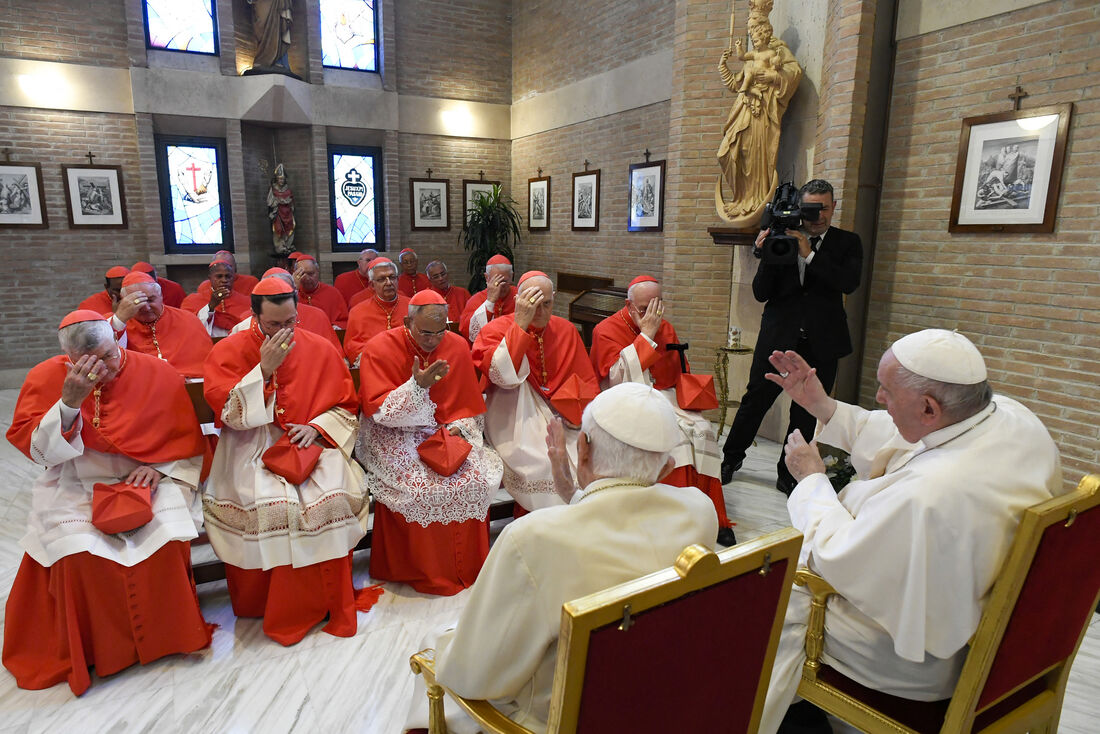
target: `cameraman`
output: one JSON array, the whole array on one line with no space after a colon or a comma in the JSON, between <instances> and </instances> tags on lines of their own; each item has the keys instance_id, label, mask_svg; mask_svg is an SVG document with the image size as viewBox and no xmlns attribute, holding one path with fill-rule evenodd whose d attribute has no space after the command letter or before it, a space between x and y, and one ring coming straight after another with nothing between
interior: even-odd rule
<instances>
[{"instance_id":1,"label":"cameraman","mask_svg":"<svg viewBox=\"0 0 1100 734\"><path fill-rule=\"evenodd\" d=\"M820 203L822 208L816 221L807 221L804 216L801 230L788 229L785 233L797 239L797 261L781 264L761 260L752 284L754 297L765 304L747 386L723 448L722 483L727 483L741 466L747 449L752 443L763 419L781 391L780 387L763 376L774 370L767 359L774 350L794 350L815 368L826 392L831 391L836 376L838 359L851 353L852 348L842 296L854 292L860 283L863 257L861 242L858 234L829 226L836 207L832 186L824 180L814 178L799 190L799 205ZM798 428L806 438L812 437L816 423L815 417L793 402L785 437ZM778 464L777 489L789 495L796 483L785 464L782 452ZM758 257L770 230L760 231L755 243Z\"/></svg>"}]
</instances>

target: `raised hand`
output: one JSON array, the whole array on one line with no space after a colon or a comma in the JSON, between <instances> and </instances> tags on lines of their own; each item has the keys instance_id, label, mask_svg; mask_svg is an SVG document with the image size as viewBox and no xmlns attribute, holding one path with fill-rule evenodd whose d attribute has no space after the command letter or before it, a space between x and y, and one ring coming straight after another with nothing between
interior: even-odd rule
<instances>
[{"instance_id":1,"label":"raised hand","mask_svg":"<svg viewBox=\"0 0 1100 734\"><path fill-rule=\"evenodd\" d=\"M836 403L826 392L816 372L800 355L793 351L774 351L768 360L778 373L766 373L765 378L781 386L792 399L825 424L830 419L835 411Z\"/></svg>"},{"instance_id":2,"label":"raised hand","mask_svg":"<svg viewBox=\"0 0 1100 734\"><path fill-rule=\"evenodd\" d=\"M421 388L428 388L448 374L449 370L449 364L446 360L440 359L433 362L427 367L423 367L419 357L414 357L414 363L412 369L412 377Z\"/></svg>"},{"instance_id":3,"label":"raised hand","mask_svg":"<svg viewBox=\"0 0 1100 734\"><path fill-rule=\"evenodd\" d=\"M294 347L293 330L288 328L281 329L273 335L266 337L260 348L260 364L263 377L265 381L271 378L275 371L287 357L290 351Z\"/></svg>"},{"instance_id":4,"label":"raised hand","mask_svg":"<svg viewBox=\"0 0 1100 734\"><path fill-rule=\"evenodd\" d=\"M659 298L652 298L649 303L644 314L640 314L639 328L642 333L651 340L653 340L663 320L663 301Z\"/></svg>"},{"instance_id":5,"label":"raised hand","mask_svg":"<svg viewBox=\"0 0 1100 734\"><path fill-rule=\"evenodd\" d=\"M535 315L538 306L546 299L540 287L531 286L519 292L516 299L515 314L515 322L521 329L526 330L530 325Z\"/></svg>"},{"instance_id":6,"label":"raised hand","mask_svg":"<svg viewBox=\"0 0 1100 734\"><path fill-rule=\"evenodd\" d=\"M63 382L61 398L63 403L70 408L79 408L82 403L95 389L97 381L103 378L108 372L107 366L96 355L88 354L78 359L75 363L68 364L65 378Z\"/></svg>"},{"instance_id":7,"label":"raised hand","mask_svg":"<svg viewBox=\"0 0 1100 734\"><path fill-rule=\"evenodd\" d=\"M145 294L138 291L121 298L115 308L115 314L121 322L126 322L133 318L138 312L149 300Z\"/></svg>"},{"instance_id":8,"label":"raised hand","mask_svg":"<svg viewBox=\"0 0 1100 734\"><path fill-rule=\"evenodd\" d=\"M507 297L508 292L511 287L507 277L498 273L493 277L491 282L487 286L486 300L497 304Z\"/></svg>"}]
</instances>

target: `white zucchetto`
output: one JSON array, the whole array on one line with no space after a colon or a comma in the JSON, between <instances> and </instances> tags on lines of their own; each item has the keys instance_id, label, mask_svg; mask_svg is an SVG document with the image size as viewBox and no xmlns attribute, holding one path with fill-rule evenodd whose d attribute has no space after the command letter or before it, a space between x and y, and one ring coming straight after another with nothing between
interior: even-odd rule
<instances>
[{"instance_id":1,"label":"white zucchetto","mask_svg":"<svg viewBox=\"0 0 1100 734\"><path fill-rule=\"evenodd\" d=\"M656 452L669 452L676 446L682 435L674 412L668 400L656 390L643 384L626 382L615 386L601 392L586 408L596 425L621 442L640 449Z\"/></svg>"},{"instance_id":2,"label":"white zucchetto","mask_svg":"<svg viewBox=\"0 0 1100 734\"><path fill-rule=\"evenodd\" d=\"M944 329L926 329L905 336L894 342L890 350L901 365L914 374L946 383L965 385L976 384L987 379L987 369L984 360L975 345L961 333Z\"/></svg>"}]
</instances>

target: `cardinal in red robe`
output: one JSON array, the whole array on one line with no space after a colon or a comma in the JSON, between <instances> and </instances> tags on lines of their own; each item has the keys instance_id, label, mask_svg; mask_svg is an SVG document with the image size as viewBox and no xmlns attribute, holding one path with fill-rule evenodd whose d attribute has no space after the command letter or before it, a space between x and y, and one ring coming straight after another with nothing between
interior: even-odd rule
<instances>
[{"instance_id":1,"label":"cardinal in red robe","mask_svg":"<svg viewBox=\"0 0 1100 734\"><path fill-rule=\"evenodd\" d=\"M297 326L323 337L327 341L335 347L338 352L342 354L343 347L326 314L319 309L299 301L297 305ZM283 268L273 267L264 272L263 278L276 277L296 288L296 284L291 274ZM231 334L250 329L254 318L250 316L233 327Z\"/></svg>"},{"instance_id":2,"label":"cardinal in red robe","mask_svg":"<svg viewBox=\"0 0 1100 734\"><path fill-rule=\"evenodd\" d=\"M235 275L231 288L247 298L259 280L250 274L240 272L233 253L223 250L215 253L212 263L219 261L227 263L231 268ZM211 293L211 282L204 281L198 285L197 294L208 301Z\"/></svg>"},{"instance_id":3,"label":"cardinal in red robe","mask_svg":"<svg viewBox=\"0 0 1100 734\"><path fill-rule=\"evenodd\" d=\"M160 285L164 304L175 308L180 308L187 294L184 288L178 283L166 278L159 277L154 266L148 262L140 261L132 266L131 271L148 274Z\"/></svg>"},{"instance_id":4,"label":"cardinal in red robe","mask_svg":"<svg viewBox=\"0 0 1100 734\"><path fill-rule=\"evenodd\" d=\"M350 553L366 532L368 508L362 469L351 459L358 428L358 399L346 364L321 336L297 328L296 296L292 287L278 278L266 278L253 290L253 325L216 343L206 363L204 393L222 429L203 499L207 533L217 556L225 562L230 601L237 616L262 617L265 635L285 646L299 642L313 626L328 618L324 631L337 636L352 636L356 632L356 609L367 610L381 591L367 588L357 595L352 585Z\"/></svg>"},{"instance_id":5,"label":"cardinal in red robe","mask_svg":"<svg viewBox=\"0 0 1100 734\"><path fill-rule=\"evenodd\" d=\"M373 579L405 582L421 593L452 595L473 584L489 550L487 509L502 480L503 466L499 456L482 442L485 407L466 340L447 329L446 303L440 295L429 289L414 295L403 327L381 332L368 343L360 367L360 398L363 412L357 454L367 470L367 486L375 500L370 574ZM439 466L448 456L446 446L422 458L440 438L468 452L464 460L452 459L456 466Z\"/></svg>"},{"instance_id":6,"label":"cardinal in red robe","mask_svg":"<svg viewBox=\"0 0 1100 734\"><path fill-rule=\"evenodd\" d=\"M333 285L344 298L350 310L352 298L360 292L370 290L369 265L379 255L375 249L369 248L361 251L356 263L356 268L335 277Z\"/></svg>"},{"instance_id":7,"label":"cardinal in red robe","mask_svg":"<svg viewBox=\"0 0 1100 734\"><path fill-rule=\"evenodd\" d=\"M184 300L182 308L196 314L211 337L223 337L228 335L233 327L250 314L251 306L249 298L233 288L238 277L232 263L225 259L215 259L209 264L206 296L202 294L202 287L195 293L188 296Z\"/></svg>"},{"instance_id":8,"label":"cardinal in red robe","mask_svg":"<svg viewBox=\"0 0 1100 734\"><path fill-rule=\"evenodd\" d=\"M293 275L298 285L298 293L300 301L323 310L329 318L331 324L345 330L348 322L348 305L338 290L331 286L320 281L320 271L316 259L309 255L303 255L297 259Z\"/></svg>"},{"instance_id":9,"label":"cardinal in red robe","mask_svg":"<svg viewBox=\"0 0 1100 734\"><path fill-rule=\"evenodd\" d=\"M146 663L169 654L191 652L209 646L212 631L201 616L190 564L190 540L197 537L202 518L197 486L205 443L181 377L166 361L118 348L109 323L97 312L77 310L64 318L58 334L65 355L51 358L31 369L21 390L7 439L32 461L46 468L34 482L27 531L20 543L25 553L7 601L2 662L22 688L41 689L66 680L74 694L81 695L90 686L90 666L101 678L139 662ZM101 503L101 484L118 487L142 517ZM128 519L134 524L129 532L103 532L98 525Z\"/></svg>"},{"instance_id":10,"label":"cardinal in red robe","mask_svg":"<svg viewBox=\"0 0 1100 734\"><path fill-rule=\"evenodd\" d=\"M503 255L495 255L488 260L486 268L486 289L471 296L463 310L460 323L460 332L472 342L476 340L479 331L489 322L495 318L513 313L516 305L516 289L512 286L513 270L511 262Z\"/></svg>"},{"instance_id":11,"label":"cardinal in red robe","mask_svg":"<svg viewBox=\"0 0 1100 734\"><path fill-rule=\"evenodd\" d=\"M370 339L381 332L401 325L408 313L409 299L398 292L396 284L397 278L397 268L388 258L380 257L372 261L369 271L373 290L358 294L348 320L348 325L343 344L345 355L352 366L358 366L362 351Z\"/></svg>"},{"instance_id":12,"label":"cardinal in red robe","mask_svg":"<svg viewBox=\"0 0 1100 734\"><path fill-rule=\"evenodd\" d=\"M426 271L432 290L443 296L448 306L448 321L457 324L461 323L461 316L471 296L467 289L450 284L449 273L446 264L441 261L433 261L427 266Z\"/></svg>"},{"instance_id":13,"label":"cardinal in red robe","mask_svg":"<svg viewBox=\"0 0 1100 734\"><path fill-rule=\"evenodd\" d=\"M519 280L515 313L496 318L480 331L472 349L473 360L488 383L486 390L486 437L505 463L503 484L522 509L527 511L563 503L555 490L546 444L547 431L551 422L562 415L553 403L569 383L580 382L593 398L598 391L598 382L580 336L572 323L552 314L554 293L552 281L540 271L529 271ZM579 417L579 409L565 417L567 449L575 470Z\"/></svg>"},{"instance_id":14,"label":"cardinal in red robe","mask_svg":"<svg viewBox=\"0 0 1100 734\"><path fill-rule=\"evenodd\" d=\"M418 292L429 289L431 284L424 274L418 272L418 258L414 250L410 248L404 248L399 255L399 260L401 271L398 281L398 291L403 295L410 298Z\"/></svg>"},{"instance_id":15,"label":"cardinal in red robe","mask_svg":"<svg viewBox=\"0 0 1100 734\"><path fill-rule=\"evenodd\" d=\"M111 322L121 345L130 350L140 352L166 361L182 376L190 378L202 378L204 361L212 348L212 341L202 323L190 312L164 305L159 284L146 274L135 270L124 278L119 301Z\"/></svg>"},{"instance_id":16,"label":"cardinal in red robe","mask_svg":"<svg viewBox=\"0 0 1100 734\"><path fill-rule=\"evenodd\" d=\"M594 327L591 351L592 364L605 387L627 382L646 384L662 392L676 411L683 438L671 452L676 469L660 481L675 486L695 486L711 498L719 519L719 542L729 546L735 542L719 477L721 460L714 427L699 411L681 409L677 401L675 387L682 372L679 354L666 346L679 343L675 329L663 316L661 286L654 277L643 275L630 282L626 306Z\"/></svg>"},{"instance_id":17,"label":"cardinal in red robe","mask_svg":"<svg viewBox=\"0 0 1100 734\"><path fill-rule=\"evenodd\" d=\"M122 279L131 271L124 266L113 266L106 272L104 282L104 290L99 291L85 299L78 305L78 310L90 310L102 314L113 313L114 305L118 300Z\"/></svg>"}]
</instances>

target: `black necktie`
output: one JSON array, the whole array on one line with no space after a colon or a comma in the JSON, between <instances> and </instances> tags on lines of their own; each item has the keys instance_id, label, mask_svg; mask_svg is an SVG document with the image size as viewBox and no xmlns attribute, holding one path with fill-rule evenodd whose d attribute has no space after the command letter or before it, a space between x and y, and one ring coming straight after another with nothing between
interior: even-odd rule
<instances>
[{"instance_id":1,"label":"black necktie","mask_svg":"<svg viewBox=\"0 0 1100 734\"><path fill-rule=\"evenodd\" d=\"M814 236L810 238L811 248L813 252L817 252L821 240L821 236Z\"/></svg>"}]
</instances>

